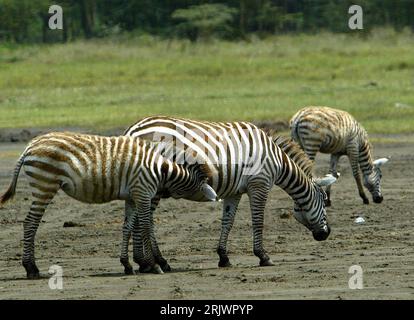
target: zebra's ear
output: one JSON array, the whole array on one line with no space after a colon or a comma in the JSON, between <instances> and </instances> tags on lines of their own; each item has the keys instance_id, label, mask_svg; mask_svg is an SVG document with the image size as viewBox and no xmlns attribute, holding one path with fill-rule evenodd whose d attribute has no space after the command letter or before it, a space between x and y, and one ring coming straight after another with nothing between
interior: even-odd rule
<instances>
[{"instance_id":1,"label":"zebra's ear","mask_svg":"<svg viewBox=\"0 0 414 320\"><path fill-rule=\"evenodd\" d=\"M203 184L201 187L201 191L204 195L209 201L217 201L217 195L213 188L209 185L207 183L203 183Z\"/></svg>"},{"instance_id":2,"label":"zebra's ear","mask_svg":"<svg viewBox=\"0 0 414 320\"><path fill-rule=\"evenodd\" d=\"M390 160L387 158L382 158L375 160L373 163L374 166L379 167L387 163Z\"/></svg>"},{"instance_id":3,"label":"zebra's ear","mask_svg":"<svg viewBox=\"0 0 414 320\"><path fill-rule=\"evenodd\" d=\"M338 179L331 174L327 174L325 177L321 178L316 178L315 181L316 184L322 187L331 185L332 184Z\"/></svg>"}]
</instances>

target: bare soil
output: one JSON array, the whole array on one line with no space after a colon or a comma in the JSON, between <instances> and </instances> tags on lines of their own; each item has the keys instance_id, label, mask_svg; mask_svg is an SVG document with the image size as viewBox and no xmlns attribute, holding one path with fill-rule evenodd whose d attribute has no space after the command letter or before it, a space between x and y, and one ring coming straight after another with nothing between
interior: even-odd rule
<instances>
[{"instance_id":1,"label":"bare soil","mask_svg":"<svg viewBox=\"0 0 414 320\"><path fill-rule=\"evenodd\" d=\"M217 268L218 258L215 251L220 231L221 203L198 203L181 200L164 200L155 214L157 234L162 252L173 268L172 272L160 275L150 274L124 275L119 260L123 214L123 203L118 201L102 205L88 205L75 201L61 192L47 210L36 236L36 251L37 263L44 278L37 280L26 280L21 261L23 232L22 223L30 205L30 196L25 175L21 174L15 200L0 209L0 299L305 299L414 299L414 225L413 221L414 177L414 144L403 143L399 144L374 144L377 157L390 156L391 160L383 169L383 192L385 200L382 204L363 205L358 195L348 162L344 157L340 163L341 178L333 188L332 200L333 206L327 210L333 233L325 242L315 242L310 233L289 215L294 203L279 187L274 187L266 208L264 239L266 249L275 263L274 267L258 267L258 260L252 253L251 219L247 195L243 197L229 241L229 251L233 268ZM0 190L4 190L10 181L15 162L26 145L21 143L0 143ZM48 268L56 264L63 268L63 290L51 290L48 285ZM351 290L347 284L351 276L348 272L351 265L361 265L363 272L363 290ZM317 160L318 173L328 172L328 156L320 155ZM358 225L354 221L360 215L366 222Z\"/></svg>"}]
</instances>

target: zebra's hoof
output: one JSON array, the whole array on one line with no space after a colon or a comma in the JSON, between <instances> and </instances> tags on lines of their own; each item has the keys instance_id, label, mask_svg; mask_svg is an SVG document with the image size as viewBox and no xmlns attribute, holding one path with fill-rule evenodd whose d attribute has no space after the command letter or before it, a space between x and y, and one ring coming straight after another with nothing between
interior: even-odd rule
<instances>
[{"instance_id":1,"label":"zebra's hoof","mask_svg":"<svg viewBox=\"0 0 414 320\"><path fill-rule=\"evenodd\" d=\"M152 266L148 264L149 265L141 265L139 268L139 272L142 273L147 273L162 274L164 273L161 268L158 264L156 264Z\"/></svg>"},{"instance_id":2,"label":"zebra's hoof","mask_svg":"<svg viewBox=\"0 0 414 320\"><path fill-rule=\"evenodd\" d=\"M160 263L161 270L164 272L170 272L172 270L170 265L169 265L167 261L163 262L165 263Z\"/></svg>"},{"instance_id":3,"label":"zebra's hoof","mask_svg":"<svg viewBox=\"0 0 414 320\"><path fill-rule=\"evenodd\" d=\"M264 259L260 261L260 266L274 266L274 264L271 259Z\"/></svg>"},{"instance_id":4,"label":"zebra's hoof","mask_svg":"<svg viewBox=\"0 0 414 320\"><path fill-rule=\"evenodd\" d=\"M130 267L124 267L124 271L125 275L133 275L134 273L132 266L128 266Z\"/></svg>"},{"instance_id":5,"label":"zebra's hoof","mask_svg":"<svg viewBox=\"0 0 414 320\"><path fill-rule=\"evenodd\" d=\"M36 273L27 273L27 279L33 280L34 279L40 279L41 277L40 278L40 273L38 272Z\"/></svg>"},{"instance_id":6,"label":"zebra's hoof","mask_svg":"<svg viewBox=\"0 0 414 320\"><path fill-rule=\"evenodd\" d=\"M124 267L124 273L127 275L133 275L134 273L133 268L129 262L128 258L121 258L120 261L121 263Z\"/></svg>"},{"instance_id":7,"label":"zebra's hoof","mask_svg":"<svg viewBox=\"0 0 414 320\"><path fill-rule=\"evenodd\" d=\"M152 266L148 265L140 265L139 269L139 273L150 273L152 269Z\"/></svg>"},{"instance_id":8,"label":"zebra's hoof","mask_svg":"<svg viewBox=\"0 0 414 320\"><path fill-rule=\"evenodd\" d=\"M366 198L367 199L363 199L363 203L367 205L369 204L369 200Z\"/></svg>"},{"instance_id":9,"label":"zebra's hoof","mask_svg":"<svg viewBox=\"0 0 414 320\"><path fill-rule=\"evenodd\" d=\"M157 264L155 264L152 268L152 273L158 274L162 274L164 273L160 266Z\"/></svg>"},{"instance_id":10,"label":"zebra's hoof","mask_svg":"<svg viewBox=\"0 0 414 320\"><path fill-rule=\"evenodd\" d=\"M224 268L227 267L231 267L232 265L229 260L228 258L224 259L220 259L220 261L218 263L218 267Z\"/></svg>"},{"instance_id":11,"label":"zebra's hoof","mask_svg":"<svg viewBox=\"0 0 414 320\"><path fill-rule=\"evenodd\" d=\"M27 279L40 279L40 275L39 270L35 264L35 263L30 262L28 263L23 263L23 265L26 271L27 275Z\"/></svg>"}]
</instances>

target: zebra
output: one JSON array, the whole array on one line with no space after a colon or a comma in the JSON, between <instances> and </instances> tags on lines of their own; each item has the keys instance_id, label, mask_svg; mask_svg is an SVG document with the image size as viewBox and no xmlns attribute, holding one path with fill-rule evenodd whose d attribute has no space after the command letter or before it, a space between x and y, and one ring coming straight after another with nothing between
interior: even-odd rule
<instances>
[{"instance_id":1,"label":"zebra","mask_svg":"<svg viewBox=\"0 0 414 320\"><path fill-rule=\"evenodd\" d=\"M330 228L326 218L326 212L324 206L326 195L321 186L326 186L337 180L332 175L318 179L310 178L282 149L278 147L266 133L253 124L246 122L212 122L192 120L182 118L162 116L153 116L142 119L125 130L124 135L138 137L155 141L165 142L165 146L177 145L176 151L168 156L173 156L175 160L186 162L187 158L179 156L189 154L203 160L210 168L212 173L209 183L223 202L223 212L221 233L217 251L219 258L218 267L231 267L227 252L227 241L241 197L245 193L249 195L253 232L253 251L260 261L260 266L269 266L274 265L263 247L263 230L265 205L272 186L276 184L288 193L295 200L294 217L311 231L315 240L321 241L327 239L330 233Z\"/></svg>"},{"instance_id":2,"label":"zebra","mask_svg":"<svg viewBox=\"0 0 414 320\"><path fill-rule=\"evenodd\" d=\"M380 167L390 160L386 158L381 158L373 161L373 149L368 139L368 134L361 124L357 122L353 116L344 111L326 107L316 107L310 106L300 110L291 118L290 123L291 135L294 140L298 142L310 159L314 160L316 156L317 152L331 154L330 161L330 173L337 177L337 165L340 157L346 155L349 159L360 196L365 204L369 204L369 200L365 194L360 175L360 169L362 172L364 185L371 192L374 203L381 203L383 200L380 183L382 176ZM331 205L330 194L331 196L331 185L326 188L327 198L327 206Z\"/></svg>"},{"instance_id":3,"label":"zebra","mask_svg":"<svg viewBox=\"0 0 414 320\"><path fill-rule=\"evenodd\" d=\"M103 203L115 200L125 200L134 208L133 213L127 216L123 228L123 240L120 260L125 268L125 273L130 274L134 271L128 263L128 246L124 246L125 239L129 240L132 230L134 243L134 260L141 265L146 265L150 271L161 273L161 269L154 259L149 234L152 226L150 210L153 200L163 197L186 198L194 194L203 195L205 201L216 201L216 193L207 183L210 173L207 166L197 164L187 165L177 164L162 156L155 145L147 141L134 137L107 137L66 132L52 132L35 138L30 142L18 160L10 186L4 194L0 196L0 205L14 197L19 173L22 167L27 175L33 198L29 212L24 221L24 248L22 263L29 279L39 278L39 270L36 266L34 252L34 238L44 212L58 191L62 189L68 196L85 203Z\"/></svg>"}]
</instances>

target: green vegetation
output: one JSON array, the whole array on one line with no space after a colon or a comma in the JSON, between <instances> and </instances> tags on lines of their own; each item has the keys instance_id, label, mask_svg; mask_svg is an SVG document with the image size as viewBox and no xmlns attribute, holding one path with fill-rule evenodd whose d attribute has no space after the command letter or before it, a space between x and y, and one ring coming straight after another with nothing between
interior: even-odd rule
<instances>
[{"instance_id":1,"label":"green vegetation","mask_svg":"<svg viewBox=\"0 0 414 320\"><path fill-rule=\"evenodd\" d=\"M129 36L51 45L0 45L0 128L25 127L83 127L96 130L127 126L144 116L155 114L164 114L211 120L287 120L301 107L311 105L325 105L350 111L372 133L414 133L414 36L409 32L397 33L389 28L373 32L370 37L360 37L343 34L324 33L316 35L281 35L262 40L252 37L248 41L238 42L216 41L191 43L187 40L162 40L149 36Z\"/></svg>"},{"instance_id":2,"label":"green vegetation","mask_svg":"<svg viewBox=\"0 0 414 320\"><path fill-rule=\"evenodd\" d=\"M230 23L232 22L237 10L233 8L230 8L222 4L205 4L197 6L192 6L187 9L179 9L173 12L172 18L183 22L177 25L177 29L181 34L185 35L193 41L200 39L209 40L212 36L219 37L221 34L230 33L231 27Z\"/></svg>"},{"instance_id":3,"label":"green vegetation","mask_svg":"<svg viewBox=\"0 0 414 320\"><path fill-rule=\"evenodd\" d=\"M364 13L364 30L359 32L369 33L372 28L389 26L401 31L404 27L414 28L414 2L410 0L360 0L356 2L351 0L216 0L107 0L103 1L93 0L0 0L0 40L23 42L66 42L74 39L100 37L127 32L143 32L168 38L180 37L194 40L212 35L227 39L243 39L248 35L253 33L262 36L291 32L318 32L323 30L333 32L351 32L348 27L348 8L354 4L360 5ZM49 30L48 23L50 15L47 11L51 5L60 5L63 10L63 31Z\"/></svg>"}]
</instances>

